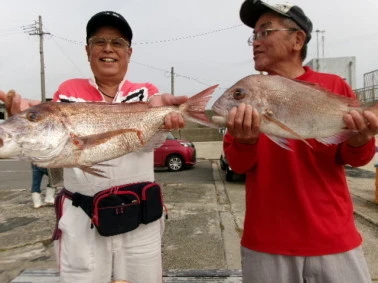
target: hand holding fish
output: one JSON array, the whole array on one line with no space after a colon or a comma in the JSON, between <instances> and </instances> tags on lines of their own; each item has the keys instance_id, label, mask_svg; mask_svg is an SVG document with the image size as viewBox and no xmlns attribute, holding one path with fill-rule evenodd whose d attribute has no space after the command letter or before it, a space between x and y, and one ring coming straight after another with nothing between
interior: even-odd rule
<instances>
[{"instance_id":1,"label":"hand holding fish","mask_svg":"<svg viewBox=\"0 0 378 283\"><path fill-rule=\"evenodd\" d=\"M290 150L289 139L300 140L311 147L306 139L314 139L323 144L328 145L346 142L350 145L356 147L361 146L366 143L378 132L378 103L371 106L361 106L357 98L339 95L317 85L298 81L275 75L251 75L242 79L229 89L213 104L212 109L215 114L212 118L214 122L222 126L227 125L231 134L241 142L253 143L257 141L257 128L275 143L285 149ZM259 113L251 116L252 109ZM242 104L247 105L253 108L240 107ZM250 122L248 116L253 117Z\"/></svg>"},{"instance_id":2,"label":"hand holding fish","mask_svg":"<svg viewBox=\"0 0 378 283\"><path fill-rule=\"evenodd\" d=\"M155 95L150 98L149 103L149 107L171 106L175 105L179 105L185 103L188 99L188 97L184 96L174 96L170 94L163 94L159 95ZM168 130L182 128L186 125L185 124L184 119L181 114L177 113L170 113L165 117L164 122L163 128Z\"/></svg>"},{"instance_id":3,"label":"hand holding fish","mask_svg":"<svg viewBox=\"0 0 378 283\"><path fill-rule=\"evenodd\" d=\"M137 102L133 103L121 103L83 102L79 103L49 102L40 104L29 108L18 114L11 117L0 125L0 158L6 158L18 156L30 160L38 166L46 168L79 167L85 172L104 178L102 169L92 167L95 165L104 166L103 162L117 158L131 152L142 151L152 151L154 147L162 143L165 130L161 131L161 127L178 127L183 124L182 118L211 127L216 127L208 119L205 113L205 108L217 85L208 88L189 98L166 95L151 99L150 104ZM167 122L166 116L170 116Z\"/></svg>"},{"instance_id":4,"label":"hand holding fish","mask_svg":"<svg viewBox=\"0 0 378 283\"><path fill-rule=\"evenodd\" d=\"M17 114L26 109L30 107L41 103L40 101L27 99L21 97L21 95L17 93L13 90L8 91L8 93L6 93L0 90L0 100L3 101L6 107L8 114L8 116L11 116Z\"/></svg>"},{"instance_id":5,"label":"hand holding fish","mask_svg":"<svg viewBox=\"0 0 378 283\"><path fill-rule=\"evenodd\" d=\"M378 119L376 115L370 111L365 111L361 113L353 109L350 113L344 115L343 119L348 129L350 129L354 131L358 131L358 134L354 135L346 141L349 146L358 147L364 145L374 137L378 130Z\"/></svg>"},{"instance_id":6,"label":"hand holding fish","mask_svg":"<svg viewBox=\"0 0 378 283\"><path fill-rule=\"evenodd\" d=\"M237 107L233 107L230 112L228 118L226 125L229 133L240 143L255 144L257 141L260 134L260 118L258 113L256 109L252 108L252 106L242 103Z\"/></svg>"}]
</instances>

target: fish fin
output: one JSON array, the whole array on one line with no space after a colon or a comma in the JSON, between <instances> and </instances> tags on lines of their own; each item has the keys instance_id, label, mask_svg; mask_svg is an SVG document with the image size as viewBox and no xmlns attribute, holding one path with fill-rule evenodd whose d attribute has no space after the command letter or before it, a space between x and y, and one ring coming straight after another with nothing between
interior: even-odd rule
<instances>
[{"instance_id":1,"label":"fish fin","mask_svg":"<svg viewBox=\"0 0 378 283\"><path fill-rule=\"evenodd\" d=\"M334 93L326 89L318 84L310 82L301 81L296 79L290 79L292 80L303 85L305 85L313 88L323 92L330 96L335 97L341 101L351 107L360 107L361 105L361 103L357 98L353 97L342 96Z\"/></svg>"},{"instance_id":2,"label":"fish fin","mask_svg":"<svg viewBox=\"0 0 378 283\"><path fill-rule=\"evenodd\" d=\"M279 146L287 150L292 151L292 150L289 145L289 143L287 139L278 137L276 136L266 134L266 135L271 141L275 143Z\"/></svg>"},{"instance_id":3,"label":"fish fin","mask_svg":"<svg viewBox=\"0 0 378 283\"><path fill-rule=\"evenodd\" d=\"M189 98L187 102L179 106L181 111L182 109L183 116L187 119L194 122L210 127L215 128L220 128L208 119L205 113L206 106L208 102L212 97L212 94L219 85L214 85Z\"/></svg>"},{"instance_id":4,"label":"fish fin","mask_svg":"<svg viewBox=\"0 0 378 283\"><path fill-rule=\"evenodd\" d=\"M145 142L143 138L143 133L141 130L135 129L120 129L118 130L110 131L98 134L91 135L85 136L79 136L75 134L70 134L71 138L71 142L79 149L82 149L94 146L96 146L103 143L112 138L119 135L122 135L129 132L135 132L137 135L141 143L143 146Z\"/></svg>"},{"instance_id":5,"label":"fish fin","mask_svg":"<svg viewBox=\"0 0 378 283\"><path fill-rule=\"evenodd\" d=\"M166 140L166 136L169 131L165 130L158 130L160 131L156 132L146 144L145 146L144 146L140 149L138 151L148 152L153 150L156 148L160 147L165 141Z\"/></svg>"},{"instance_id":6,"label":"fish fin","mask_svg":"<svg viewBox=\"0 0 378 283\"><path fill-rule=\"evenodd\" d=\"M86 166L80 166L82 167L78 167L84 172L98 177L109 179L110 178L105 175L104 176L104 171L100 169L94 167ZM101 166L105 166L105 164L96 164L96 166L103 165Z\"/></svg>"},{"instance_id":7,"label":"fish fin","mask_svg":"<svg viewBox=\"0 0 378 283\"><path fill-rule=\"evenodd\" d=\"M293 130L287 126L283 123L273 117L272 116L272 115L267 113L263 113L262 116L262 117L275 124L282 129L288 132L293 135L298 139L302 141L306 144L311 148L313 147L301 136ZM276 143L279 144L280 146L280 143Z\"/></svg>"},{"instance_id":8,"label":"fish fin","mask_svg":"<svg viewBox=\"0 0 378 283\"><path fill-rule=\"evenodd\" d=\"M352 136L359 132L357 131L353 131L345 129L345 130L342 131L334 135L327 137L321 138L317 138L316 140L321 143L326 145L337 144L341 143L348 139Z\"/></svg>"}]
</instances>

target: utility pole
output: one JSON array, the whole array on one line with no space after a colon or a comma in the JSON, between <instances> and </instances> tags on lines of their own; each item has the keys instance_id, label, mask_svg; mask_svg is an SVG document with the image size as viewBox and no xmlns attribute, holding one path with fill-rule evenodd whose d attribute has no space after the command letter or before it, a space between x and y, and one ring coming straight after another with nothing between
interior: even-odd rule
<instances>
[{"instance_id":1,"label":"utility pole","mask_svg":"<svg viewBox=\"0 0 378 283\"><path fill-rule=\"evenodd\" d=\"M324 38L325 38L324 36L325 30L321 30L317 29L316 31L317 35L317 57L319 60L319 33L323 34L322 35L322 56L324 60Z\"/></svg>"},{"instance_id":2,"label":"utility pole","mask_svg":"<svg viewBox=\"0 0 378 283\"><path fill-rule=\"evenodd\" d=\"M324 53L325 53L324 49L324 45L325 35L324 37L325 30L321 31L322 35L322 57L324 60Z\"/></svg>"},{"instance_id":3,"label":"utility pole","mask_svg":"<svg viewBox=\"0 0 378 283\"><path fill-rule=\"evenodd\" d=\"M171 67L171 94L174 95L174 67Z\"/></svg>"},{"instance_id":4,"label":"utility pole","mask_svg":"<svg viewBox=\"0 0 378 283\"><path fill-rule=\"evenodd\" d=\"M317 65L316 69L318 72L320 68L319 59L319 33L322 33L322 57L324 60L324 34L325 30L321 30L317 29L316 31L317 37Z\"/></svg>"},{"instance_id":5,"label":"utility pole","mask_svg":"<svg viewBox=\"0 0 378 283\"><path fill-rule=\"evenodd\" d=\"M175 74L174 71L174 67L171 67L171 94L174 95L174 78ZM181 136L181 130L180 127L177 131L179 138L179 139L183 138Z\"/></svg>"},{"instance_id":6,"label":"utility pole","mask_svg":"<svg viewBox=\"0 0 378 283\"><path fill-rule=\"evenodd\" d=\"M319 34L319 30L316 30L316 37L317 35L316 39L317 37L316 43L317 41L317 58L319 61L319 37L318 39Z\"/></svg>"},{"instance_id":7,"label":"utility pole","mask_svg":"<svg viewBox=\"0 0 378 283\"><path fill-rule=\"evenodd\" d=\"M40 40L40 58L41 78L41 94L42 102L46 102L45 85L45 69L44 62L43 41L43 36L49 34L51 33L49 33L43 32L42 18L43 17L39 16L39 21L34 23L36 24L24 28L25 32L29 32L29 35L38 35Z\"/></svg>"}]
</instances>

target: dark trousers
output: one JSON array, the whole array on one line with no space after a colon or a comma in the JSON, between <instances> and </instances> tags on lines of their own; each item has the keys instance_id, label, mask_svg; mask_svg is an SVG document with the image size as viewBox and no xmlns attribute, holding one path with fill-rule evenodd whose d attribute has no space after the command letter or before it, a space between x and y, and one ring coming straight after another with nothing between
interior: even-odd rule
<instances>
[{"instance_id":1,"label":"dark trousers","mask_svg":"<svg viewBox=\"0 0 378 283\"><path fill-rule=\"evenodd\" d=\"M40 188L43 177L45 174L48 178L48 173L46 168L42 168L32 164L32 183L31 192L34 193L34 192L41 193L41 188ZM50 184L46 185L49 186L50 186Z\"/></svg>"}]
</instances>

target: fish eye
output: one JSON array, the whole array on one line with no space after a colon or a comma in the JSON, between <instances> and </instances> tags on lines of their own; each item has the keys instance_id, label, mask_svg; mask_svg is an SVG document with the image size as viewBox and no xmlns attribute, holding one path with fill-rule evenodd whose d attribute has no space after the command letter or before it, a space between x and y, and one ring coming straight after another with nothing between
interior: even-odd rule
<instances>
[{"instance_id":1,"label":"fish eye","mask_svg":"<svg viewBox=\"0 0 378 283\"><path fill-rule=\"evenodd\" d=\"M244 98L245 97L245 93L244 89L240 88L238 88L234 90L233 94L233 98L236 100L240 100Z\"/></svg>"},{"instance_id":2,"label":"fish eye","mask_svg":"<svg viewBox=\"0 0 378 283\"><path fill-rule=\"evenodd\" d=\"M38 121L39 116L37 112L31 112L27 113L26 117L29 121L34 122Z\"/></svg>"}]
</instances>

